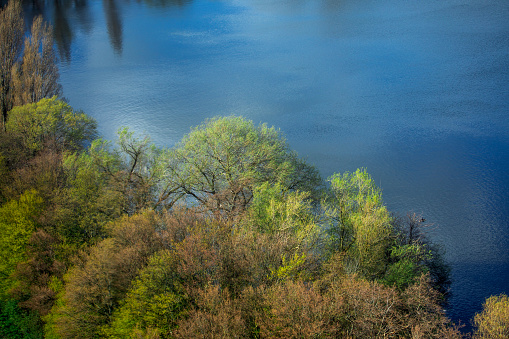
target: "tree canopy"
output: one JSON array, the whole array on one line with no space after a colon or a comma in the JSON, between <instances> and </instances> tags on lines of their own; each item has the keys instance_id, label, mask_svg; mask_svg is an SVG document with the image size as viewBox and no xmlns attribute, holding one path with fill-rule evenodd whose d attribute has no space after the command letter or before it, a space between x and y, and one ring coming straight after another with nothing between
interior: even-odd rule
<instances>
[{"instance_id":1,"label":"tree canopy","mask_svg":"<svg viewBox=\"0 0 509 339\"><path fill-rule=\"evenodd\" d=\"M461 334L447 318L442 307L448 284L448 270L439 251L424 235L422 218L411 214L406 218L397 218L387 210L379 187L365 169L333 174L325 184L316 170L292 151L279 130L238 117L216 117L195 128L173 148L158 148L146 137L122 128L115 142L95 138L95 121L54 97L14 108L9 115L7 132L0 135L2 200L0 207L1 248L0 281L0 335L13 339L27 332L35 338L180 338L209 337L267 338L287 337L414 338L461 338ZM489 304L491 314L476 318L480 328L501 313Z\"/></svg>"},{"instance_id":2,"label":"tree canopy","mask_svg":"<svg viewBox=\"0 0 509 339\"><path fill-rule=\"evenodd\" d=\"M167 186L176 200L184 198L188 201L192 200L204 209L231 219L243 213L252 200L254 188L261 183L280 184L284 190L302 190L315 192L321 182L318 172L314 167L307 164L292 151L279 131L273 127L269 128L264 124L257 126L252 122L240 117L231 116L214 118L195 128L175 147L168 154L168 169Z\"/></svg>"},{"instance_id":3,"label":"tree canopy","mask_svg":"<svg viewBox=\"0 0 509 339\"><path fill-rule=\"evenodd\" d=\"M44 143L49 141L54 143L58 147L62 149L74 151L82 149L86 147L88 143L96 137L96 123L94 119L79 111L75 111L70 105L54 96L54 97L42 99L36 102L14 107L9 113L9 118L6 125L7 131L21 136L25 147L34 153L43 149Z\"/></svg>"}]
</instances>

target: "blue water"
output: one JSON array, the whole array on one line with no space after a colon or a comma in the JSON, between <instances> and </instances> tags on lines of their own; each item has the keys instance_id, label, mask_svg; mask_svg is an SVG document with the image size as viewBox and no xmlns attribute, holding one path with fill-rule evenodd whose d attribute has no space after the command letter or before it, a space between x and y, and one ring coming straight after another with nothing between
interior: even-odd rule
<instances>
[{"instance_id":1,"label":"blue water","mask_svg":"<svg viewBox=\"0 0 509 339\"><path fill-rule=\"evenodd\" d=\"M279 127L286 135L291 146L319 168L325 178L337 171L352 171L365 166L383 189L385 202L393 211L422 213L431 225L429 237L444 246L453 269L452 299L448 311L452 319L468 324L487 296L509 291L509 23L509 2L505 0L481 1L442 0L438 1L240 0L150 1L83 0L71 2L61 1L58 7L49 1L41 3L41 12L54 23L61 57L61 77L64 93L73 107L82 109L98 120L100 131L106 138L113 139L117 129L124 125L149 134L159 146L172 146L191 128L212 116L234 114Z\"/></svg>"}]
</instances>

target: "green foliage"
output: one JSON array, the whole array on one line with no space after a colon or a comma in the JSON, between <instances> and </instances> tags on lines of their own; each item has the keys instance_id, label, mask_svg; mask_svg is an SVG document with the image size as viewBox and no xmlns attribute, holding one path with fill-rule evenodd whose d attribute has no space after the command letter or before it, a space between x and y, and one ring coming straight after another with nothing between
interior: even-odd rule
<instances>
[{"instance_id":1,"label":"green foliage","mask_svg":"<svg viewBox=\"0 0 509 339\"><path fill-rule=\"evenodd\" d=\"M110 220L122 213L131 215L144 209L156 209L162 206L167 198L167 193L163 185L165 175L163 158L165 151L158 148L150 142L148 137L140 139L136 138L133 133L124 128L119 131L116 145L102 139L94 140L88 151L79 155L73 155L66 158L65 165L70 177L70 195L77 205L86 206L89 213L78 213L82 216L95 213L96 217ZM97 215L99 211L103 216Z\"/></svg>"},{"instance_id":2,"label":"green foliage","mask_svg":"<svg viewBox=\"0 0 509 339\"><path fill-rule=\"evenodd\" d=\"M321 183L317 170L297 157L296 153L291 151L278 130L263 125L257 126L242 117L217 117L194 129L170 152L168 162L168 186L175 202L185 196L187 201L194 200L196 204L218 216L233 219L242 214L252 200L254 187L265 182L272 184L278 183L286 190L293 189L314 192Z\"/></svg>"},{"instance_id":3,"label":"green foliage","mask_svg":"<svg viewBox=\"0 0 509 339\"><path fill-rule=\"evenodd\" d=\"M314 213L310 192L290 191L286 191L282 185L278 183L272 185L266 182L254 188L252 202L245 217L245 221L250 227L254 227L256 231L272 235L287 233L296 239L299 247L309 249L313 247L317 248L320 244L321 234L317 218Z\"/></svg>"},{"instance_id":4,"label":"green foliage","mask_svg":"<svg viewBox=\"0 0 509 339\"><path fill-rule=\"evenodd\" d=\"M412 284L423 274L428 273L428 269L424 263L427 259L431 258L431 253L426 251L424 247L416 243L413 244L400 246L391 248L390 257L393 262L389 266L383 281L390 286L395 286L399 289L402 290Z\"/></svg>"},{"instance_id":5,"label":"green foliage","mask_svg":"<svg viewBox=\"0 0 509 339\"><path fill-rule=\"evenodd\" d=\"M268 280L263 283L271 283L289 278L310 279L319 265L319 254L323 249L324 236L316 215L309 192L291 191L284 190L281 185L277 183L273 185L265 183L254 188L253 200L240 224L243 228L240 232L239 237L245 237L244 241L253 247L248 251L256 252L256 258L252 265L252 271L267 275ZM248 238L248 234L253 238Z\"/></svg>"},{"instance_id":6,"label":"green foliage","mask_svg":"<svg viewBox=\"0 0 509 339\"><path fill-rule=\"evenodd\" d=\"M8 289L12 287L12 281L10 277L14 270L17 264L25 259L25 249L30 237L35 230L37 225L37 218L40 214L43 201L35 191L28 191L17 200L10 201L0 207L0 297L4 295Z\"/></svg>"},{"instance_id":7,"label":"green foliage","mask_svg":"<svg viewBox=\"0 0 509 339\"><path fill-rule=\"evenodd\" d=\"M121 129L118 134L118 139L115 145L108 141L101 139L94 140L87 151L79 154L65 154L63 165L67 180L67 186L62 195L62 201L60 233L71 242L78 243L91 243L105 235L104 230L106 223L119 217L124 214L132 215L145 209L159 209L166 198L164 191L161 187L164 176L162 157L164 151L157 148L151 143L149 138L137 139L134 134L126 129Z\"/></svg>"},{"instance_id":8,"label":"green foliage","mask_svg":"<svg viewBox=\"0 0 509 339\"><path fill-rule=\"evenodd\" d=\"M385 270L386 254L394 235L391 216L383 204L381 190L375 185L374 181L365 170L359 169L353 173L336 174L329 178L331 185L329 192L322 202L324 217L329 238L329 250L333 253L337 252L344 253L346 269L351 273L357 272L367 277L380 277Z\"/></svg>"},{"instance_id":9,"label":"green foliage","mask_svg":"<svg viewBox=\"0 0 509 339\"><path fill-rule=\"evenodd\" d=\"M148 137L140 138L126 129L119 130L117 143L97 139L84 151L77 145L89 139L68 131L64 114L43 113L52 110L62 112L71 108L53 98L25 108L27 117L14 112L12 119L21 123L0 139L0 171L6 175L1 184L4 204L0 206L0 245L0 255L1 289L7 306L0 316L0 328L5 332L8 325L38 318L33 311L43 317L45 338L192 338L196 337L239 338L279 337L362 338L410 337L417 338L459 338L457 331L449 325L440 305L440 278L447 275L439 251L425 239L415 216L401 223L390 215L383 203L381 191L365 170L334 175L329 179L331 188L323 192L317 171L292 152L277 130L236 117L216 118L196 128L172 150L158 149ZM21 325L10 327L14 337L26 332ZM9 148L22 150L19 157ZM317 194L324 193L320 202Z\"/></svg>"},{"instance_id":10,"label":"green foliage","mask_svg":"<svg viewBox=\"0 0 509 339\"><path fill-rule=\"evenodd\" d=\"M129 289L131 283L137 275L139 270L146 265L149 257L163 246L160 237L156 230L158 219L152 211L145 214L122 218L111 226L112 237L106 239L93 246L87 254L83 254L82 261L68 271L64 278L65 286L58 300L49 317L53 325L49 329L62 338L93 338L97 336L101 327L109 323L114 312Z\"/></svg>"},{"instance_id":11,"label":"green foliage","mask_svg":"<svg viewBox=\"0 0 509 339\"><path fill-rule=\"evenodd\" d=\"M18 307L16 301L12 299L0 300L0 337L4 339L43 339L42 325L38 316L34 313L26 312Z\"/></svg>"},{"instance_id":12,"label":"green foliage","mask_svg":"<svg viewBox=\"0 0 509 339\"><path fill-rule=\"evenodd\" d=\"M81 149L96 136L96 122L84 113L74 111L71 106L55 97L51 98L43 99L35 103L27 104L23 106L14 107L9 113L9 117L6 126L9 132L21 135L25 147L34 153L41 150L46 142L50 140L54 141L60 149L73 150L77 150Z\"/></svg>"},{"instance_id":13,"label":"green foliage","mask_svg":"<svg viewBox=\"0 0 509 339\"><path fill-rule=\"evenodd\" d=\"M153 256L150 260L149 264L140 274L122 305L114 315L110 326L106 326L103 331L109 338L128 338L139 328L155 328L165 338L169 336L175 328L177 320L184 316L188 307L189 298L185 292L181 279L178 274L178 257L172 251L162 251Z\"/></svg>"},{"instance_id":14,"label":"green foliage","mask_svg":"<svg viewBox=\"0 0 509 339\"><path fill-rule=\"evenodd\" d=\"M492 296L486 299L485 303L484 303L482 312L475 315L474 320L474 324L477 328L474 334L474 338L485 339L501 339L509 337L509 297L504 294L496 296Z\"/></svg>"},{"instance_id":15,"label":"green foliage","mask_svg":"<svg viewBox=\"0 0 509 339\"><path fill-rule=\"evenodd\" d=\"M390 284L396 283L399 288L408 286L416 278L425 273L429 273L430 281L433 287L443 295L443 301L446 301L449 293L450 279L450 268L444 260L445 255L443 248L431 242L426 236L425 231L429 226L423 217L414 213L408 213L404 218L398 217L394 218L393 222L396 234L395 242L390 252L389 265L384 282Z\"/></svg>"},{"instance_id":16,"label":"green foliage","mask_svg":"<svg viewBox=\"0 0 509 339\"><path fill-rule=\"evenodd\" d=\"M292 280L296 280L300 275L301 268L306 260L306 255L304 254L299 255L298 253L294 253L294 256L289 259L286 258L286 255L283 255L281 265L276 269L271 269L271 274L270 279L279 281Z\"/></svg>"},{"instance_id":17,"label":"green foliage","mask_svg":"<svg viewBox=\"0 0 509 339\"><path fill-rule=\"evenodd\" d=\"M41 316L46 315L52 307L55 297L65 269L65 265L58 259L58 240L42 229L39 228L30 238L25 250L26 260L18 263L15 271L13 277L16 281L16 286L9 291L10 296L17 300L19 306L26 310L35 312Z\"/></svg>"},{"instance_id":18,"label":"green foliage","mask_svg":"<svg viewBox=\"0 0 509 339\"><path fill-rule=\"evenodd\" d=\"M81 154L65 154L63 165L67 185L60 198L61 207L59 214L58 232L67 242L80 245L93 242L105 235L104 228L106 223L117 218L122 215L123 198L120 193L113 190L110 186L107 174L99 170L88 151Z\"/></svg>"}]
</instances>

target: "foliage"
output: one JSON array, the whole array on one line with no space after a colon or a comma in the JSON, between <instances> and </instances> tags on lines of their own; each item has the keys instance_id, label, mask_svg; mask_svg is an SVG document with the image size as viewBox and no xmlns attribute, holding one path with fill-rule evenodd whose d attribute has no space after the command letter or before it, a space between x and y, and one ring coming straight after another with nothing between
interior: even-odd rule
<instances>
[{"instance_id":1,"label":"foliage","mask_svg":"<svg viewBox=\"0 0 509 339\"><path fill-rule=\"evenodd\" d=\"M36 314L24 311L17 306L15 300L11 299L0 300L0 337L6 339L43 339L42 324Z\"/></svg>"},{"instance_id":2,"label":"foliage","mask_svg":"<svg viewBox=\"0 0 509 339\"><path fill-rule=\"evenodd\" d=\"M57 289L55 285L60 283L63 274L65 270L65 265L59 257L59 241L42 229L39 229L32 234L27 244L25 252L27 259L18 263L15 271L13 277L16 281L16 286L9 291L11 296L17 300L20 307L35 312L41 316L45 316L50 310L56 298Z\"/></svg>"},{"instance_id":3,"label":"foliage","mask_svg":"<svg viewBox=\"0 0 509 339\"><path fill-rule=\"evenodd\" d=\"M388 267L384 278L384 282L389 285L393 285L400 289L403 289L415 282L415 279L423 274L428 272L427 267L421 263L432 255L428 253L425 253L425 249L421 246L417 244L411 244L409 245L395 246L391 248L390 256L393 261Z\"/></svg>"},{"instance_id":4,"label":"foliage","mask_svg":"<svg viewBox=\"0 0 509 339\"><path fill-rule=\"evenodd\" d=\"M57 60L53 46L53 35L52 28L48 23L44 23L42 17L38 16L33 21L31 29L31 35L24 38L23 57L21 63L15 64L12 70L12 80L14 89L13 93L14 105L22 105L37 102L44 98L57 97L61 92L61 87L58 83L59 75L57 64Z\"/></svg>"},{"instance_id":5,"label":"foliage","mask_svg":"<svg viewBox=\"0 0 509 339\"><path fill-rule=\"evenodd\" d=\"M65 288L60 295L60 299L52 311L55 331L61 338L88 337L95 338L101 326L108 323L113 313L128 290L131 282L136 276L140 268L145 266L151 254L161 248L161 240L156 232L157 218L152 212L142 215L122 218L111 226L112 237L105 239L90 249L90 253L84 254L82 258L65 276Z\"/></svg>"},{"instance_id":6,"label":"foliage","mask_svg":"<svg viewBox=\"0 0 509 339\"><path fill-rule=\"evenodd\" d=\"M170 152L168 160L168 191L172 193L173 201L186 197L186 201L193 201L204 209L219 217L234 219L242 214L252 200L254 187L265 182L272 184L278 183L286 190L299 189L305 191L314 192L321 182L317 170L297 157L296 153L291 151L278 130L265 125L255 126L252 122L240 117L217 117L194 129Z\"/></svg>"},{"instance_id":7,"label":"foliage","mask_svg":"<svg viewBox=\"0 0 509 339\"><path fill-rule=\"evenodd\" d=\"M445 257L443 248L431 242L427 237L425 233L426 228L430 227L422 216L414 213L408 213L405 218L397 217L393 218L394 227L396 232L396 240L391 250L388 269L384 281L389 284L396 284L400 289L409 285L417 278L424 273L429 273L430 281L431 285L443 296L443 301L446 302L449 294L450 278L450 268L444 260Z\"/></svg>"},{"instance_id":8,"label":"foliage","mask_svg":"<svg viewBox=\"0 0 509 339\"><path fill-rule=\"evenodd\" d=\"M41 16L34 18L30 35L24 35L24 27L20 1L11 0L6 7L0 10L0 58L1 62L0 67L0 108L2 116L2 123L4 131L8 113L14 106L37 102L41 99L60 95L62 89L58 83L59 75L57 65L57 60L53 48L52 29L49 24L44 24ZM23 46L23 36L25 41Z\"/></svg>"},{"instance_id":9,"label":"foliage","mask_svg":"<svg viewBox=\"0 0 509 339\"><path fill-rule=\"evenodd\" d=\"M15 107L10 111L8 120L6 126L9 132L21 135L25 147L34 153L42 149L46 141L53 140L58 148L73 151L81 149L96 136L96 124L94 120L82 112L77 112L73 110L71 106L55 97L42 99L39 101L21 106Z\"/></svg>"},{"instance_id":10,"label":"foliage","mask_svg":"<svg viewBox=\"0 0 509 339\"><path fill-rule=\"evenodd\" d=\"M217 286L208 286L200 292L196 301L196 307L189 312L186 318L180 320L174 335L177 338L225 338L250 338L254 337L250 331L248 322L246 321L242 303L237 299L232 299L227 290L222 290Z\"/></svg>"},{"instance_id":11,"label":"foliage","mask_svg":"<svg viewBox=\"0 0 509 339\"><path fill-rule=\"evenodd\" d=\"M152 257L149 264L141 273L138 279L134 282L133 287L127 296L123 304L115 314L110 327L105 327L104 332L110 337L128 337L138 328L155 328L164 337L168 337L176 327L176 321L184 315L189 302L177 272L178 258L170 251L162 251Z\"/></svg>"},{"instance_id":12,"label":"foliage","mask_svg":"<svg viewBox=\"0 0 509 339\"><path fill-rule=\"evenodd\" d=\"M17 263L22 261L26 258L25 253L25 248L30 238L31 234L35 231L37 224L37 218L41 211L42 200L35 191L28 191L17 200L13 200L5 204L0 207L0 297L4 296L11 286L12 282L11 274L13 273Z\"/></svg>"},{"instance_id":13,"label":"foliage","mask_svg":"<svg viewBox=\"0 0 509 339\"><path fill-rule=\"evenodd\" d=\"M20 1L11 0L4 8L0 8L0 95L0 109L2 116L2 128L5 129L5 125L7 113L13 106L13 95L14 87L12 81L12 71L14 67L19 61L23 48L24 26Z\"/></svg>"},{"instance_id":14,"label":"foliage","mask_svg":"<svg viewBox=\"0 0 509 339\"><path fill-rule=\"evenodd\" d=\"M474 338L485 339L500 339L509 337L509 297L504 294L496 296L492 296L486 299L485 303L484 303L482 312L475 315L474 320L474 324L477 328L474 334Z\"/></svg>"},{"instance_id":15,"label":"foliage","mask_svg":"<svg viewBox=\"0 0 509 339\"><path fill-rule=\"evenodd\" d=\"M135 137L134 133L124 128L118 131L118 139L115 147L109 142L102 139L95 140L87 152L80 155L68 158L68 168L74 170L73 181L73 186L82 188L78 194L101 196L104 201L115 201L113 205L117 205L121 213L133 214L147 208L155 209L163 205L168 196L163 186L163 181L165 177L163 157L165 152L158 148L146 137L139 139ZM92 188L93 184L97 185L96 189Z\"/></svg>"},{"instance_id":16,"label":"foliage","mask_svg":"<svg viewBox=\"0 0 509 339\"><path fill-rule=\"evenodd\" d=\"M381 190L375 185L374 181L365 170L359 169L353 173L336 174L329 178L331 185L328 193L322 202L327 231L329 235L329 251L333 253L337 252L344 253L345 267L350 273L357 272L368 278L380 277L385 272L386 254L393 238L393 228L391 224L391 217L382 201Z\"/></svg>"},{"instance_id":17,"label":"foliage","mask_svg":"<svg viewBox=\"0 0 509 339\"><path fill-rule=\"evenodd\" d=\"M332 175L329 189L323 191L318 173L293 153L277 130L236 117L216 118L195 129L171 150L159 149L146 137L139 138L126 129L120 130L116 144L100 139L92 141L87 150L81 147L95 135L95 126L85 116L81 118L67 105L53 98L15 109L9 119L10 132L2 134L0 141L0 171L6 175L1 182L3 204L0 209L0 254L7 260L0 261L3 307L0 317L0 330L17 321L9 335L15 337L30 330L38 336L43 322L45 338L186 338L203 337L226 338L312 337L329 338L459 338L460 334L444 315L441 303L448 271L438 250L424 237L423 224L415 214L403 220L391 216L383 203L381 191L365 170Z\"/></svg>"}]
</instances>

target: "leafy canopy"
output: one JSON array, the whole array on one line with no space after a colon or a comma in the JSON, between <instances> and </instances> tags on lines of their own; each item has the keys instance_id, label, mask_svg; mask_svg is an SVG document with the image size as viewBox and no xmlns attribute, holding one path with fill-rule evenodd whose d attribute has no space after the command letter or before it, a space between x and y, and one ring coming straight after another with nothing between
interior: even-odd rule
<instances>
[{"instance_id":1,"label":"leafy canopy","mask_svg":"<svg viewBox=\"0 0 509 339\"><path fill-rule=\"evenodd\" d=\"M168 163L168 186L172 192L175 200L185 197L189 201L193 201L207 210L230 219L242 214L252 199L254 187L262 183L279 184L286 190L296 189L314 192L321 182L318 172L315 168L307 164L292 151L279 131L264 124L255 127L253 122L241 117L230 116L214 118L192 130L169 154Z\"/></svg>"},{"instance_id":2,"label":"leafy canopy","mask_svg":"<svg viewBox=\"0 0 509 339\"><path fill-rule=\"evenodd\" d=\"M8 132L15 133L21 135L25 147L34 153L43 149L45 141L53 140L60 149L75 150L79 150L85 147L87 142L89 142L96 137L96 123L94 119L79 111L74 111L70 105L54 97L47 99L43 99L35 103L19 106L12 109L9 114L9 118L6 125Z\"/></svg>"}]
</instances>

